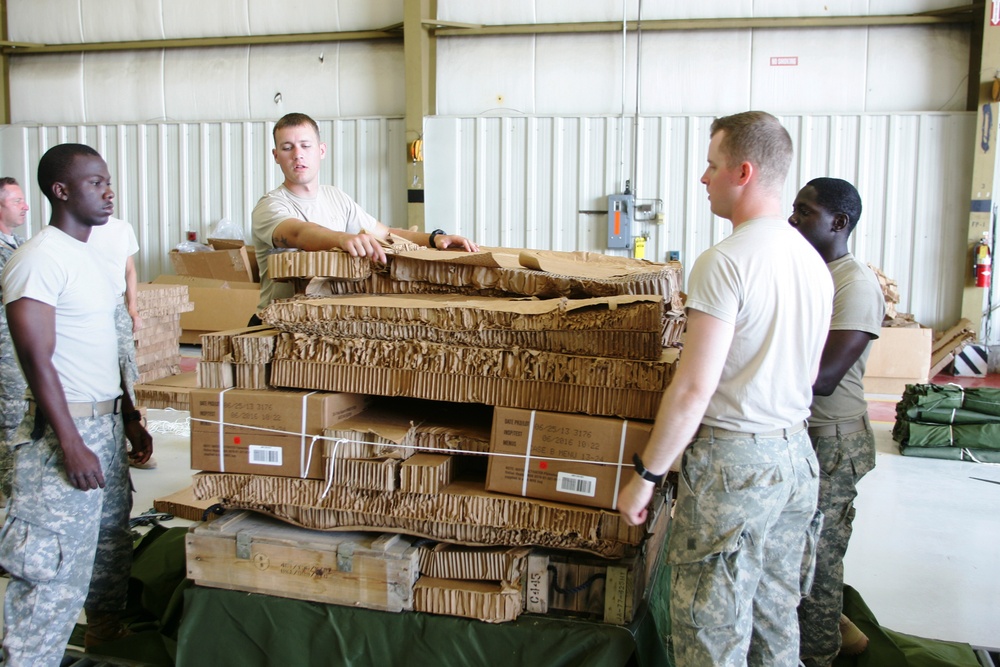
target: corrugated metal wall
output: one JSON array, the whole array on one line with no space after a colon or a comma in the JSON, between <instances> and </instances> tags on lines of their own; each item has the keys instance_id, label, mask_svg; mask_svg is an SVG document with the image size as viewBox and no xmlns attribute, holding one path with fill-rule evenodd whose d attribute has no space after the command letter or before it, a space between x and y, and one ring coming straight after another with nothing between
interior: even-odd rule
<instances>
[{"instance_id":1,"label":"corrugated metal wall","mask_svg":"<svg viewBox=\"0 0 1000 667\"><path fill-rule=\"evenodd\" d=\"M239 122L171 123L53 126L0 126L0 154L2 175L15 176L25 187L31 208L27 232L36 231L48 222L50 208L38 190L35 172L39 158L50 146L67 142L85 143L97 149L107 160L117 198L116 215L132 224L141 245L136 267L143 282L163 273L173 273L166 253L184 239L186 231L197 231L199 241L207 238L211 229L224 218L240 224L250 241L250 214L259 197L282 182L281 174L271 155L273 122ZM406 226L406 183L404 122L401 118L362 118L319 121L321 137L330 147L321 168L321 182L335 184L355 198L366 210L389 226Z\"/></svg>"},{"instance_id":2,"label":"corrugated metal wall","mask_svg":"<svg viewBox=\"0 0 1000 667\"><path fill-rule=\"evenodd\" d=\"M649 234L646 257L661 262L675 249L688 267L698 254L730 233L730 224L711 215L700 177L703 172L712 116L598 117L430 117L425 124L426 217L429 225L460 231L487 245L623 253L606 249L606 195L621 192L623 179L629 179L638 198L663 200L664 223L645 223L633 231ZM798 186L817 176L836 176L856 183L866 206L853 240L853 250L860 259L875 264L898 282L902 298L899 310L913 313L921 323L938 328L952 325L960 317L965 264L968 207L975 118L968 112L937 113L781 116L796 146L796 157L784 192L789 212Z\"/></svg>"}]
</instances>

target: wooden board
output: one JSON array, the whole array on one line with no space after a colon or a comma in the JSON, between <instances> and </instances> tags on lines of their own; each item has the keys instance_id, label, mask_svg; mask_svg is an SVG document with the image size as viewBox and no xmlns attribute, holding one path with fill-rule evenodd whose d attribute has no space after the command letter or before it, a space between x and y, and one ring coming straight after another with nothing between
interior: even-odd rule
<instances>
[{"instance_id":1,"label":"wooden board","mask_svg":"<svg viewBox=\"0 0 1000 667\"><path fill-rule=\"evenodd\" d=\"M256 513L245 511L225 515L215 520L192 527L186 538L188 577L200 585L274 595L283 597L390 611L413 609L413 587L418 576L418 553L411 538L395 534L348 532L328 532L295 527Z\"/></svg>"}]
</instances>

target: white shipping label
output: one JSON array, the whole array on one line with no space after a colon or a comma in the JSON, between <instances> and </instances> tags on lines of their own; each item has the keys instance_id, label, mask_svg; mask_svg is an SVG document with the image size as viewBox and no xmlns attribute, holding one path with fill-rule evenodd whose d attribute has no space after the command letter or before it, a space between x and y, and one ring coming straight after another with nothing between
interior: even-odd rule
<instances>
[{"instance_id":1,"label":"white shipping label","mask_svg":"<svg viewBox=\"0 0 1000 667\"><path fill-rule=\"evenodd\" d=\"M594 497L596 489L596 478L568 473L562 472L557 473L557 491L578 495Z\"/></svg>"},{"instance_id":2,"label":"white shipping label","mask_svg":"<svg viewBox=\"0 0 1000 667\"><path fill-rule=\"evenodd\" d=\"M280 447L253 445L249 445L249 464L255 464L277 466L282 466L282 455L283 451Z\"/></svg>"}]
</instances>

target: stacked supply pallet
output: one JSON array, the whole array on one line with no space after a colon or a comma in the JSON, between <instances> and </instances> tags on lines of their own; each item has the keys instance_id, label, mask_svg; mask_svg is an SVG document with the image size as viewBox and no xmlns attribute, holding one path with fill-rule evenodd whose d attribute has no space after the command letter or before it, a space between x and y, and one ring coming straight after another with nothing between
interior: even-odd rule
<instances>
[{"instance_id":1,"label":"stacked supply pallet","mask_svg":"<svg viewBox=\"0 0 1000 667\"><path fill-rule=\"evenodd\" d=\"M545 548L557 574L587 553L622 561L622 579L641 589L648 555L642 545L651 527L662 534L667 515L662 495L655 502L656 525L629 527L615 510L618 489L631 473L631 453L642 447L662 396L676 366L677 349L664 349L664 339L676 340L680 330L680 267L579 253L499 251L472 254L406 250L392 255L388 274L340 253L283 253L274 257L273 275L298 280L301 287L327 296L276 301L260 316L279 333L274 339L271 383L280 388L377 397L369 409L325 427L321 436L292 430L282 459L301 463L283 473L262 468L236 470L228 452L237 448L232 431L247 412L234 408L232 388L199 400L218 412L192 410L192 424L204 420L208 443L191 446L212 461L194 480L197 497L220 497L224 505L266 513L307 529L378 530L482 549ZM416 583L414 609L507 621L526 607L528 579L523 574L487 579L440 576L436 569ZM487 487L487 471L497 467L496 477L525 481L510 488ZM631 609L607 617L620 623L631 617ZM521 437L527 448L504 451ZM512 472L495 463L499 460L516 462ZM576 603L570 612L594 611Z\"/></svg>"}]
</instances>

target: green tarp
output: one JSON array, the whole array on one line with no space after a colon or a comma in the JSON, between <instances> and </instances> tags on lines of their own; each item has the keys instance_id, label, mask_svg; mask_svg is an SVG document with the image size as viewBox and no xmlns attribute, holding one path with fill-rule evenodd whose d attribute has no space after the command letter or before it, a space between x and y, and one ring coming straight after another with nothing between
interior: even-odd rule
<instances>
[{"instance_id":1,"label":"green tarp","mask_svg":"<svg viewBox=\"0 0 1000 667\"><path fill-rule=\"evenodd\" d=\"M389 613L193 586L185 580L184 528L155 529L137 545L129 603L135 635L103 646L99 653L157 667L230 667L301 666L410 667L522 667L548 666L583 667L625 666L656 667L673 665L663 647L669 644L669 568L661 567L655 579L653 595L628 628L580 620L525 615L513 623L489 624L458 618L412 613ZM980 667L970 646L916 638L882 628L856 591L845 586L845 612L872 640L867 651L856 658L837 658L836 667Z\"/></svg>"},{"instance_id":2,"label":"green tarp","mask_svg":"<svg viewBox=\"0 0 1000 667\"><path fill-rule=\"evenodd\" d=\"M992 453L1000 453L1000 388L964 388L953 385L909 384L896 407L896 422L893 429L893 438L901 445L900 450L904 455L959 460L993 462L996 458Z\"/></svg>"},{"instance_id":3,"label":"green tarp","mask_svg":"<svg viewBox=\"0 0 1000 667\"><path fill-rule=\"evenodd\" d=\"M858 592L849 586L844 587L844 612L869 638L870 642L867 650L858 656L852 657L841 656L835 660L834 667L982 667L970 645L919 638L885 629L880 626L871 610L867 607Z\"/></svg>"}]
</instances>

